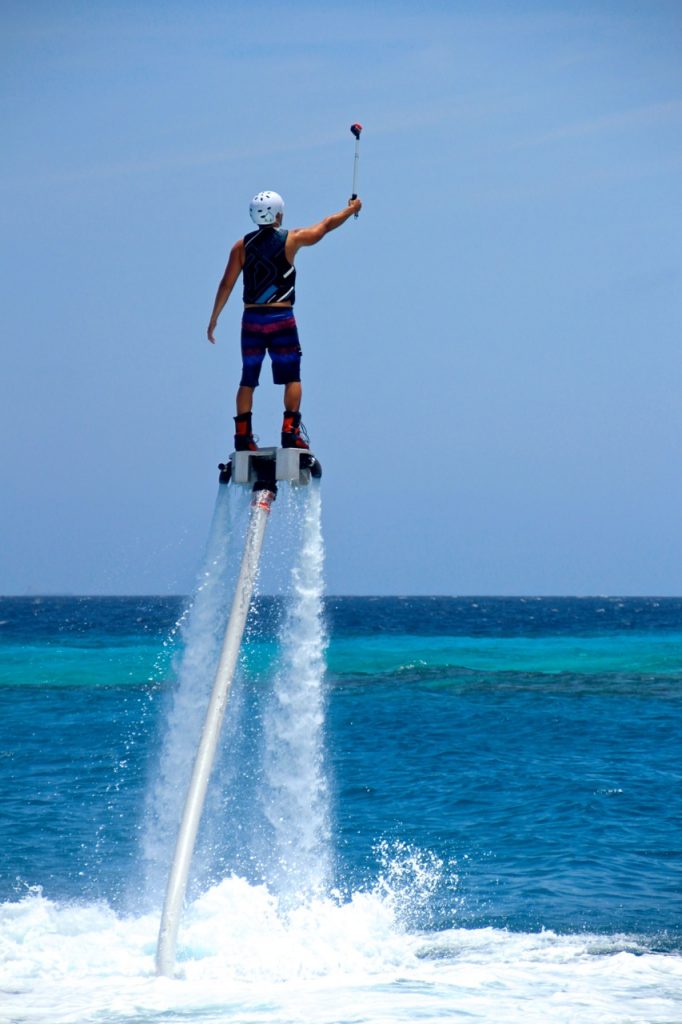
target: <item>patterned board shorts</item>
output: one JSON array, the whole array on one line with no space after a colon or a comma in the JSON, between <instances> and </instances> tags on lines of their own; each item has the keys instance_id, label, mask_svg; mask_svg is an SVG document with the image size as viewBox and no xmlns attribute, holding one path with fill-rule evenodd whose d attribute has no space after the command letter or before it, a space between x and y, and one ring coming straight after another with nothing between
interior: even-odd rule
<instances>
[{"instance_id":1,"label":"patterned board shorts","mask_svg":"<svg viewBox=\"0 0 682 1024\"><path fill-rule=\"evenodd\" d=\"M265 305L261 308L245 308L242 321L241 344L243 366L240 385L254 388L258 386L261 368L266 351L270 354L274 384L284 384L300 381L300 370L301 352L296 323L292 308L279 308Z\"/></svg>"}]
</instances>

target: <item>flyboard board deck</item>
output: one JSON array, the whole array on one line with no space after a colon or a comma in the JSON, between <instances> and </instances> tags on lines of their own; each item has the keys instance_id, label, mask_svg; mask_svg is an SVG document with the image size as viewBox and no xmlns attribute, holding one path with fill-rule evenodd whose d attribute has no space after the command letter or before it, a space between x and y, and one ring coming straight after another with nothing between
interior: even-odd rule
<instances>
[{"instance_id":1,"label":"flyboard board deck","mask_svg":"<svg viewBox=\"0 0 682 1024\"><path fill-rule=\"evenodd\" d=\"M299 485L308 485L312 479L319 479L322 474L322 467L316 456L309 450L290 448L265 447L255 451L233 452L227 462L219 465L219 482L223 484L232 483L246 485L251 485L254 489L265 484L272 484L275 491L277 482L288 482Z\"/></svg>"}]
</instances>

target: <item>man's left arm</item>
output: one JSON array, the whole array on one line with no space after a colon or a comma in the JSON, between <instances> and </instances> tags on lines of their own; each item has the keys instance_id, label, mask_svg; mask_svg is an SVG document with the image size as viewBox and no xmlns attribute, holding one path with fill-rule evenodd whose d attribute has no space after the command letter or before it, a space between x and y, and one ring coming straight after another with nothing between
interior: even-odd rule
<instances>
[{"instance_id":1,"label":"man's left arm","mask_svg":"<svg viewBox=\"0 0 682 1024\"><path fill-rule=\"evenodd\" d=\"M244 247L243 240L239 240L232 248L224 274L219 285L206 335L211 343L215 343L214 334L219 316L228 300L243 268L244 262Z\"/></svg>"}]
</instances>

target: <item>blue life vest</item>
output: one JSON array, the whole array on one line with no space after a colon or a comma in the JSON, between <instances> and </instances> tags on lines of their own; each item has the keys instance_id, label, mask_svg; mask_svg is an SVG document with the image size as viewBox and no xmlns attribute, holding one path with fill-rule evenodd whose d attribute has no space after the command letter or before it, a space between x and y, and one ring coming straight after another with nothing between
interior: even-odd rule
<instances>
[{"instance_id":1,"label":"blue life vest","mask_svg":"<svg viewBox=\"0 0 682 1024\"><path fill-rule=\"evenodd\" d=\"M295 298L295 282L296 272L294 266L288 262L285 253L285 247L288 231L279 227L265 226L244 236L245 260L243 271L243 300L245 304L267 304L281 302L289 302L293 305Z\"/></svg>"}]
</instances>

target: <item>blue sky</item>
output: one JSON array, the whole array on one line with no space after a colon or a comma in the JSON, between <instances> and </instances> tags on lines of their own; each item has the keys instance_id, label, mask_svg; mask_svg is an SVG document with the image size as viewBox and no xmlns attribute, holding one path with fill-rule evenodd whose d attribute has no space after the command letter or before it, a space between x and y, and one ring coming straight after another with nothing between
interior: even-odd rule
<instances>
[{"instance_id":1,"label":"blue sky","mask_svg":"<svg viewBox=\"0 0 682 1024\"><path fill-rule=\"evenodd\" d=\"M322 462L328 590L333 593L682 594L680 439L682 271L682 4L673 2L339 3L19 3L8 0L0 13L3 274L0 415L2 458L0 593L160 593L188 591L201 558L216 491L216 465L231 449L233 398L239 372L239 296L221 316L215 349L204 338L212 302L231 244L250 228L247 200L259 189L275 188L285 196L287 225L303 226L345 205L352 181L352 121L364 122L360 176L362 216L298 257L297 315L304 352L304 418ZM266 378L256 395L255 429L265 444L277 438L281 393Z\"/></svg>"}]
</instances>

